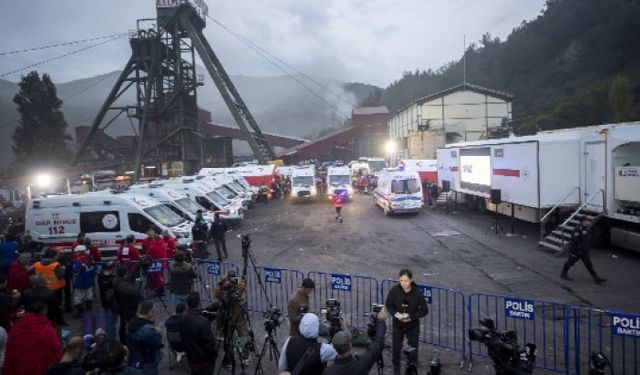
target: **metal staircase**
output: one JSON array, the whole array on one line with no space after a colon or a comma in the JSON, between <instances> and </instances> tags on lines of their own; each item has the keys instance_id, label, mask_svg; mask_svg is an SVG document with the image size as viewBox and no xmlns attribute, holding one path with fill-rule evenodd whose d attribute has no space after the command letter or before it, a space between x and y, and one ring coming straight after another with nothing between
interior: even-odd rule
<instances>
[{"instance_id":1,"label":"metal staircase","mask_svg":"<svg viewBox=\"0 0 640 375\"><path fill-rule=\"evenodd\" d=\"M573 192L577 189L579 194L580 189L575 187L541 219L541 229L539 246L556 252L558 254L562 254L567 250L570 243L572 232L580 222L583 217L588 217L593 226L604 214L604 190L601 189L588 200L577 208L563 223L559 225L545 237L545 225L549 218L567 199ZM596 197L602 197L603 205L595 205L594 202Z\"/></svg>"}]
</instances>

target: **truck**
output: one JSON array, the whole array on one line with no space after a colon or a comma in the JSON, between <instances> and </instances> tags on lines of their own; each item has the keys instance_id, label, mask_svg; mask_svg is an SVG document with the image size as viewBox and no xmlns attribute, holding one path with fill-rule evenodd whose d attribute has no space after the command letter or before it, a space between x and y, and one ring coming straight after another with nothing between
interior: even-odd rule
<instances>
[{"instance_id":1,"label":"truck","mask_svg":"<svg viewBox=\"0 0 640 375\"><path fill-rule=\"evenodd\" d=\"M584 127L540 132L534 135L451 144L437 150L438 160L438 185L444 191L450 190L456 193L456 201L541 225L541 246L557 251L564 250L569 230L577 223L579 217L585 216L595 219L603 218L602 225L613 244L640 251L640 191L636 175L640 168L640 123L635 122ZM545 224L553 218L560 226L547 235Z\"/></svg>"}]
</instances>

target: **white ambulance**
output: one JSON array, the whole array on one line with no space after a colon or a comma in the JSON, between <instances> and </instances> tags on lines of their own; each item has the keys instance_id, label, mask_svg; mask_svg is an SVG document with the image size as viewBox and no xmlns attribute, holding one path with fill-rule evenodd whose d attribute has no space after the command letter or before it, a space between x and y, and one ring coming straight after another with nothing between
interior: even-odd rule
<instances>
[{"instance_id":1,"label":"white ambulance","mask_svg":"<svg viewBox=\"0 0 640 375\"><path fill-rule=\"evenodd\" d=\"M234 203L229 201L218 193L210 186L204 182L198 181L192 178L172 178L174 179L162 180L157 182L167 187L183 192L208 210L220 214L220 218L230 223L237 223L244 219L244 209L241 204Z\"/></svg>"},{"instance_id":2,"label":"white ambulance","mask_svg":"<svg viewBox=\"0 0 640 375\"><path fill-rule=\"evenodd\" d=\"M105 256L113 256L121 241L132 233L138 242L144 239L149 228L160 230L168 229L180 245L186 245L192 242L191 229L192 224L155 200L142 195L128 192L115 194L107 191L90 193L53 196L32 199L27 206L25 229L35 240L53 246L61 246L68 252L80 231L86 233Z\"/></svg>"},{"instance_id":3,"label":"white ambulance","mask_svg":"<svg viewBox=\"0 0 640 375\"><path fill-rule=\"evenodd\" d=\"M386 215L401 213L419 213L422 207L422 190L420 177L416 171L393 168L386 168L377 173L378 181L378 185L374 193L374 197L375 203L381 207Z\"/></svg>"},{"instance_id":4,"label":"white ambulance","mask_svg":"<svg viewBox=\"0 0 640 375\"><path fill-rule=\"evenodd\" d=\"M182 192L166 187L165 188L162 184L151 183L147 184L134 184L128 188L132 192L148 196L160 202L180 216L188 219L191 221L195 221L197 211L202 209L204 221L209 222L213 221L213 215L209 213L209 211L194 200Z\"/></svg>"},{"instance_id":5,"label":"white ambulance","mask_svg":"<svg viewBox=\"0 0 640 375\"><path fill-rule=\"evenodd\" d=\"M342 198L344 200L353 198L353 188L351 182L351 171L349 167L345 166L331 166L327 168L326 182L328 199L331 199L335 195L336 191L344 192Z\"/></svg>"},{"instance_id":6,"label":"white ambulance","mask_svg":"<svg viewBox=\"0 0 640 375\"><path fill-rule=\"evenodd\" d=\"M316 184L315 165L307 165L305 166L298 166L292 170L291 178L292 184L291 197L294 199L316 199L318 194Z\"/></svg>"}]
</instances>

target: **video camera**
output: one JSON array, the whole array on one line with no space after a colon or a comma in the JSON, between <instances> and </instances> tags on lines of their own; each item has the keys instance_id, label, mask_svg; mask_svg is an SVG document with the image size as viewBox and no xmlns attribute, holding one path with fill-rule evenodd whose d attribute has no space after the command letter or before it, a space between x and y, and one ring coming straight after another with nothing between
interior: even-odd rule
<instances>
[{"instance_id":1,"label":"video camera","mask_svg":"<svg viewBox=\"0 0 640 375\"><path fill-rule=\"evenodd\" d=\"M368 335L372 340L375 336L375 328L377 323L378 317L379 312L384 308L384 305L380 304L373 304L372 306L372 310L369 314L369 321L367 325L367 333Z\"/></svg>"},{"instance_id":2,"label":"video camera","mask_svg":"<svg viewBox=\"0 0 640 375\"><path fill-rule=\"evenodd\" d=\"M265 317L264 326L266 331L271 332L279 327L283 319L281 310L277 308L271 307L268 311L264 313L264 319Z\"/></svg>"},{"instance_id":3,"label":"video camera","mask_svg":"<svg viewBox=\"0 0 640 375\"><path fill-rule=\"evenodd\" d=\"M252 240L250 238L249 234L243 234L245 235L241 235L241 247L243 251L248 251L251 245Z\"/></svg>"},{"instance_id":4,"label":"video camera","mask_svg":"<svg viewBox=\"0 0 640 375\"><path fill-rule=\"evenodd\" d=\"M589 375L604 375L606 367L610 366L610 362L608 358L602 353L593 351L590 357L590 362Z\"/></svg>"},{"instance_id":5,"label":"video camera","mask_svg":"<svg viewBox=\"0 0 640 375\"><path fill-rule=\"evenodd\" d=\"M217 317L220 310L220 306L219 302L215 301L202 310L201 311L201 315L207 318L211 321L215 321Z\"/></svg>"},{"instance_id":6,"label":"video camera","mask_svg":"<svg viewBox=\"0 0 640 375\"><path fill-rule=\"evenodd\" d=\"M320 313L325 315L326 319L330 326L329 333L331 338L336 333L342 329L342 314L339 301L336 299L327 299L325 308L321 308Z\"/></svg>"},{"instance_id":7,"label":"video camera","mask_svg":"<svg viewBox=\"0 0 640 375\"><path fill-rule=\"evenodd\" d=\"M502 332L495 328L495 324L493 319L487 317L479 321L481 327L469 329L468 334L469 339L473 341L479 341L487 346L489 356L494 363L494 367L497 375L501 375L514 374L518 375L531 374L535 365L536 353L536 345L529 343L525 344L525 349L521 349L517 342L517 335L515 331L508 331Z\"/></svg>"},{"instance_id":8,"label":"video camera","mask_svg":"<svg viewBox=\"0 0 640 375\"><path fill-rule=\"evenodd\" d=\"M223 292L222 305L227 306L233 302L238 302L242 299L241 292L238 286L240 278L238 277L230 277L222 286L221 288Z\"/></svg>"}]
</instances>

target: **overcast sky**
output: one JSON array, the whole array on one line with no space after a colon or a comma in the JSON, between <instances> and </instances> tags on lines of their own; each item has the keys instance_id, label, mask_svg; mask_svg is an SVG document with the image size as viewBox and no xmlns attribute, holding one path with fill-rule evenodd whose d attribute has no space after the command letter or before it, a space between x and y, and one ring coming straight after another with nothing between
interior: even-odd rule
<instances>
[{"instance_id":1,"label":"overcast sky","mask_svg":"<svg viewBox=\"0 0 640 375\"><path fill-rule=\"evenodd\" d=\"M539 15L546 0L249 0L208 0L209 15L304 73L351 82L369 83L384 87L402 76L402 71L436 69L450 61L459 59L463 49L463 34L469 43L479 40L486 31L503 39L524 20L530 20ZM124 32L136 28L136 19L155 17L155 0L0 0L0 53L15 50ZM130 54L128 39L124 37L113 42L34 68L49 73L55 82L63 82L122 69ZM207 20L205 34L229 74L260 75L280 75L284 74L211 20ZM98 42L91 42L35 52L0 56L0 75ZM16 81L21 77L19 73L0 78Z\"/></svg>"}]
</instances>

